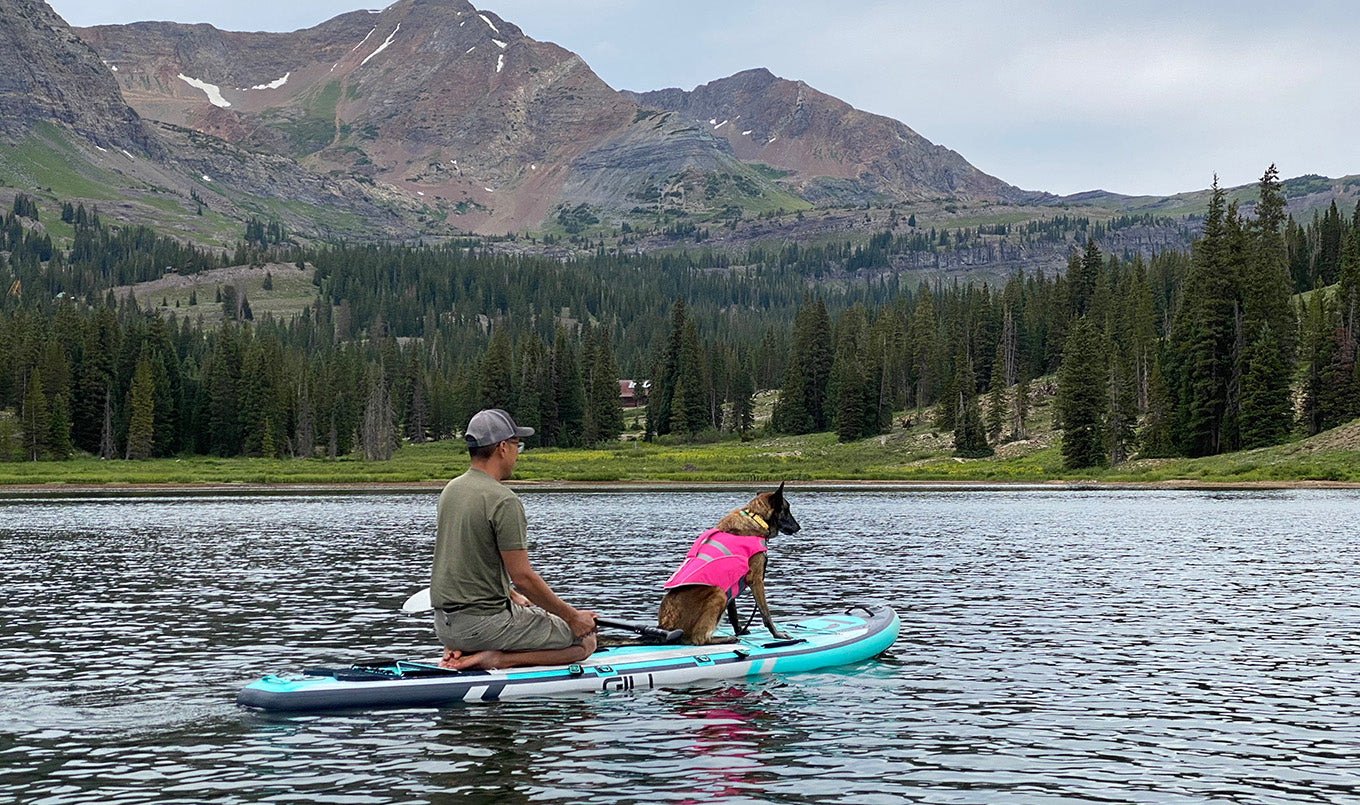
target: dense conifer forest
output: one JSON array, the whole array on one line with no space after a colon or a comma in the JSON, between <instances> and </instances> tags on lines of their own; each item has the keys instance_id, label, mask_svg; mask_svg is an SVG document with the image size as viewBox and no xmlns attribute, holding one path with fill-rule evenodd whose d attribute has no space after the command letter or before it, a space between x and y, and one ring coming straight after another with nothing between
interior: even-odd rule
<instances>
[{"instance_id":1,"label":"dense conifer forest","mask_svg":"<svg viewBox=\"0 0 1360 805\"><path fill-rule=\"evenodd\" d=\"M987 456L1001 441L1025 438L1032 385L1045 384L1055 391L1064 462L1069 468L1115 464L1136 456L1206 455L1272 444L1359 417L1360 212L1331 208L1303 222L1286 216L1280 181L1271 167L1248 214L1227 203L1216 184L1201 236L1187 252L1165 251L1150 257L1102 254L1092 236L1052 275L1017 273L1001 284L928 281L882 270L886 254L923 248L943 238L977 238L992 230L877 235L867 244L755 249L740 255L694 250L648 256L596 251L572 260L494 254L472 241L439 246L294 246L278 224L252 220L234 254L188 246L143 227L110 225L82 205L49 212L21 194L0 226L0 460L65 459L79 451L119 460L188 454L385 459L403 443L453 437L478 407L503 406L536 430L539 446L577 446L615 440L624 428L618 379L651 380L644 427L648 438L704 440L754 430L753 399L758 390L779 390L768 428L777 434L834 431L842 442L872 436L894 426L894 416L930 416L954 437L958 456ZM146 308L111 289L179 272L264 263L314 268L315 301L296 317L254 316L245 293L228 284L196 302L221 310L220 324L203 324L193 308ZM1065 220L1017 226L1034 239L1081 223ZM74 234L54 243L48 215Z\"/></svg>"}]
</instances>

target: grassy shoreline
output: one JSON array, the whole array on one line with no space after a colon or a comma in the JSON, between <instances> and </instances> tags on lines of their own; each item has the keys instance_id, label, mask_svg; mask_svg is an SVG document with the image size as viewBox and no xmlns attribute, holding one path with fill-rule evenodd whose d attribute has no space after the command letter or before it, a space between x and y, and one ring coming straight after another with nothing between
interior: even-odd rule
<instances>
[{"instance_id":1,"label":"grassy shoreline","mask_svg":"<svg viewBox=\"0 0 1360 805\"><path fill-rule=\"evenodd\" d=\"M1115 468L1064 472L1058 447L1049 436L1000 446L996 457L964 460L951 456L952 438L923 425L848 444L837 444L833 433L699 444L624 442L606 448L529 450L521 456L513 484L522 489L571 490L649 487L677 489L755 487L786 481L800 488L942 489L991 487L1094 488L1360 488L1360 425L1359 421L1315 437L1269 448L1198 459L1149 459L1132 461ZM64 462L0 463L0 496L36 494L133 494L149 492L217 494L316 493L374 490L398 492L434 490L467 467L467 454L460 442L443 442L402 447L389 462L366 462L352 456L334 460L220 458L199 456L139 461L103 461L87 456Z\"/></svg>"}]
</instances>

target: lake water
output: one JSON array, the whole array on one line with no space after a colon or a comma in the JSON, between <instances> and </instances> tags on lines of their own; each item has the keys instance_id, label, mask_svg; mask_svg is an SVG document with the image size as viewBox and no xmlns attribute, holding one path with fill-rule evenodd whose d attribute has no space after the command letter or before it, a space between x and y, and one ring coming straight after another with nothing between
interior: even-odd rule
<instances>
[{"instance_id":1,"label":"lake water","mask_svg":"<svg viewBox=\"0 0 1360 805\"><path fill-rule=\"evenodd\" d=\"M1241 493L1020 491L920 492L793 492L789 495L803 532L772 542L769 589L776 618L841 610L854 603L889 601L903 617L902 637L887 655L856 667L747 682L454 707L297 716L264 715L233 704L237 688L262 674L381 657L423 657L437 651L429 621L397 611L405 597L426 584L434 521L434 495L0 501L0 801L27 803L313 802L324 803L668 802L1037 803L1073 802L1244 803L1360 801L1360 493L1319 491ZM565 599L608 615L644 620L655 611L659 589L698 531L750 496L735 493L525 494L535 565Z\"/></svg>"}]
</instances>

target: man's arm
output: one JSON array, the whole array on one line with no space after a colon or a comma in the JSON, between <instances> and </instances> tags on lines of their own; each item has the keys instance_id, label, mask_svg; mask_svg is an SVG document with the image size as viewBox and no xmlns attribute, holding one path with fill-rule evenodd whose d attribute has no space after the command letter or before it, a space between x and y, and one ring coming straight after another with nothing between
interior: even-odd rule
<instances>
[{"instance_id":1,"label":"man's arm","mask_svg":"<svg viewBox=\"0 0 1360 805\"><path fill-rule=\"evenodd\" d=\"M529 561L527 550L501 550L500 555L511 582L515 588L537 606L565 620L575 636L580 637L595 631L595 612L575 609L562 601L532 567Z\"/></svg>"}]
</instances>

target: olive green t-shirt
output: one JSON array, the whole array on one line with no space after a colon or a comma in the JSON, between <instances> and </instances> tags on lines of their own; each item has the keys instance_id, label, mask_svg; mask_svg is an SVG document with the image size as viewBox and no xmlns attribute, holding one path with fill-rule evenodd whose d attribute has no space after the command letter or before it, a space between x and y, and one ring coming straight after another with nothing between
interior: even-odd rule
<instances>
[{"instance_id":1,"label":"olive green t-shirt","mask_svg":"<svg viewBox=\"0 0 1360 805\"><path fill-rule=\"evenodd\" d=\"M527 520L522 503L511 490L481 470L471 469L449 482L440 495L437 508L437 531L431 587L432 604L438 609L461 609L473 614L493 614L506 608L510 586L509 578L500 556L500 550L527 550Z\"/></svg>"}]
</instances>

